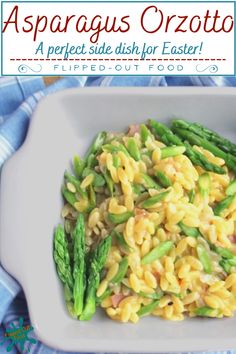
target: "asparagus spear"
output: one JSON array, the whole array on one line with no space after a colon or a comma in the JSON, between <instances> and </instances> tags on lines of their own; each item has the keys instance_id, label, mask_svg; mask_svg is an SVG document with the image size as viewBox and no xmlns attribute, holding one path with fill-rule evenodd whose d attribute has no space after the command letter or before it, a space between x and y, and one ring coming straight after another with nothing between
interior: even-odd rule
<instances>
[{"instance_id":1,"label":"asparagus spear","mask_svg":"<svg viewBox=\"0 0 236 354\"><path fill-rule=\"evenodd\" d=\"M98 161L95 154L90 154L87 159L87 167L90 168L94 168L97 164L98 166Z\"/></svg>"},{"instance_id":2,"label":"asparagus spear","mask_svg":"<svg viewBox=\"0 0 236 354\"><path fill-rule=\"evenodd\" d=\"M186 149L186 154L188 157L192 162L194 164L201 167L205 170L209 172L212 172L218 174L225 174L226 172L223 168L217 165L210 162L203 154L196 150L192 148L192 147L187 141L184 142Z\"/></svg>"},{"instance_id":3,"label":"asparagus spear","mask_svg":"<svg viewBox=\"0 0 236 354\"><path fill-rule=\"evenodd\" d=\"M236 257L229 259L228 262L231 266L236 267Z\"/></svg>"},{"instance_id":4,"label":"asparagus spear","mask_svg":"<svg viewBox=\"0 0 236 354\"><path fill-rule=\"evenodd\" d=\"M222 257L225 262L228 262L229 265L235 267L236 265L236 255L234 254L229 250L225 248L213 245L211 245L211 249L215 252Z\"/></svg>"},{"instance_id":5,"label":"asparagus spear","mask_svg":"<svg viewBox=\"0 0 236 354\"><path fill-rule=\"evenodd\" d=\"M117 273L113 279L112 278L112 283L114 284L118 284L122 281L125 276L129 265L128 264L128 260L126 256L125 258L123 258L119 265L119 268Z\"/></svg>"},{"instance_id":6,"label":"asparagus spear","mask_svg":"<svg viewBox=\"0 0 236 354\"><path fill-rule=\"evenodd\" d=\"M72 318L76 319L77 317L74 310L74 305L72 301L66 301L66 304L67 310L69 314Z\"/></svg>"},{"instance_id":7,"label":"asparagus spear","mask_svg":"<svg viewBox=\"0 0 236 354\"><path fill-rule=\"evenodd\" d=\"M219 263L219 264L224 270L227 274L230 273L231 268L232 266L235 267L236 265L236 255L234 255L231 251L227 249L222 247L216 246L214 244L210 244L210 246L211 250L215 252L222 257L222 258Z\"/></svg>"},{"instance_id":8,"label":"asparagus spear","mask_svg":"<svg viewBox=\"0 0 236 354\"><path fill-rule=\"evenodd\" d=\"M155 176L160 184L164 187L167 188L171 186L172 184L171 180L163 173L163 172L159 171L155 173Z\"/></svg>"},{"instance_id":9,"label":"asparagus spear","mask_svg":"<svg viewBox=\"0 0 236 354\"><path fill-rule=\"evenodd\" d=\"M131 156L135 161L139 161L141 157L140 151L137 144L135 139L133 138L129 138L127 144L127 148Z\"/></svg>"},{"instance_id":10,"label":"asparagus spear","mask_svg":"<svg viewBox=\"0 0 236 354\"><path fill-rule=\"evenodd\" d=\"M228 261L229 260L223 259L221 260L220 260L219 264L227 274L229 274L231 269L231 266Z\"/></svg>"},{"instance_id":11,"label":"asparagus spear","mask_svg":"<svg viewBox=\"0 0 236 354\"><path fill-rule=\"evenodd\" d=\"M71 175L68 171L65 171L64 176L65 180L66 180L71 183L75 186L76 190L81 197L85 199L87 198L87 194L86 191L81 188L80 185L81 182L75 177Z\"/></svg>"},{"instance_id":12,"label":"asparagus spear","mask_svg":"<svg viewBox=\"0 0 236 354\"><path fill-rule=\"evenodd\" d=\"M111 198L113 196L114 188L114 183L109 173L105 168L103 172L102 170L103 175L107 185Z\"/></svg>"},{"instance_id":13,"label":"asparagus spear","mask_svg":"<svg viewBox=\"0 0 236 354\"><path fill-rule=\"evenodd\" d=\"M145 190L145 187L141 185L137 184L133 184L132 187L134 194L138 195L138 196L142 194Z\"/></svg>"},{"instance_id":14,"label":"asparagus spear","mask_svg":"<svg viewBox=\"0 0 236 354\"><path fill-rule=\"evenodd\" d=\"M120 161L119 157L115 154L113 156L113 163L114 167L118 169L120 166Z\"/></svg>"},{"instance_id":15,"label":"asparagus spear","mask_svg":"<svg viewBox=\"0 0 236 354\"><path fill-rule=\"evenodd\" d=\"M211 152L216 156L220 157L221 158L225 158L226 154L225 152L224 152L207 140L203 138L202 138L194 133L189 131L185 129L173 127L173 132L177 134L181 139L185 139L189 141L191 145L195 145L200 146Z\"/></svg>"},{"instance_id":16,"label":"asparagus spear","mask_svg":"<svg viewBox=\"0 0 236 354\"><path fill-rule=\"evenodd\" d=\"M82 177L84 178L89 175L92 174L93 174L94 178L93 183L94 187L101 187L105 185L105 180L102 175L87 167L83 170Z\"/></svg>"},{"instance_id":17,"label":"asparagus spear","mask_svg":"<svg viewBox=\"0 0 236 354\"><path fill-rule=\"evenodd\" d=\"M127 157L131 157L130 153L128 151L124 145L122 144L117 145L119 146L111 144L110 144L106 144L102 146L102 150L105 151L111 152L112 153L116 153L120 151L124 153Z\"/></svg>"},{"instance_id":18,"label":"asparagus spear","mask_svg":"<svg viewBox=\"0 0 236 354\"><path fill-rule=\"evenodd\" d=\"M173 242L171 241L165 241L161 243L150 252L143 257L141 261L141 264L144 265L151 263L156 260L162 257L168 253L173 247Z\"/></svg>"},{"instance_id":19,"label":"asparagus spear","mask_svg":"<svg viewBox=\"0 0 236 354\"><path fill-rule=\"evenodd\" d=\"M223 150L232 154L232 155L236 155L236 145L227 139L220 136L220 135L213 131L197 123L191 123L187 121L181 120L173 120L172 122L172 126L186 129L200 136L201 137L206 139L216 145Z\"/></svg>"},{"instance_id":20,"label":"asparagus spear","mask_svg":"<svg viewBox=\"0 0 236 354\"><path fill-rule=\"evenodd\" d=\"M198 186L200 193L204 199L206 197L209 195L210 188L210 184L211 182L209 173L204 173L199 177L198 182Z\"/></svg>"},{"instance_id":21,"label":"asparagus spear","mask_svg":"<svg viewBox=\"0 0 236 354\"><path fill-rule=\"evenodd\" d=\"M189 197L189 203L193 203L195 198L195 193L194 189L191 189L188 195Z\"/></svg>"},{"instance_id":22,"label":"asparagus spear","mask_svg":"<svg viewBox=\"0 0 236 354\"><path fill-rule=\"evenodd\" d=\"M183 146L170 146L162 148L161 149L161 159L165 159L165 158L177 156L183 154L186 150L185 146L181 145Z\"/></svg>"},{"instance_id":23,"label":"asparagus spear","mask_svg":"<svg viewBox=\"0 0 236 354\"><path fill-rule=\"evenodd\" d=\"M99 285L100 277L99 273L96 268L96 264L92 263L90 266L89 273L89 277L87 281L87 286L86 291L84 308L82 313L79 318L82 321L86 321L90 320L93 316L96 310L96 291Z\"/></svg>"},{"instance_id":24,"label":"asparagus spear","mask_svg":"<svg viewBox=\"0 0 236 354\"><path fill-rule=\"evenodd\" d=\"M114 224L121 224L127 222L129 218L133 216L133 212L124 212L126 213L118 214L108 213L108 217L109 221L113 223Z\"/></svg>"},{"instance_id":25,"label":"asparagus spear","mask_svg":"<svg viewBox=\"0 0 236 354\"><path fill-rule=\"evenodd\" d=\"M85 288L86 287L85 280L85 229L84 218L82 214L80 214L77 220L75 228L73 232L74 248L74 267L73 271L74 281L73 295L74 299L74 310L77 316L81 315L83 308L83 304Z\"/></svg>"},{"instance_id":26,"label":"asparagus spear","mask_svg":"<svg viewBox=\"0 0 236 354\"><path fill-rule=\"evenodd\" d=\"M147 125L141 124L140 127L140 134L142 143L145 144L149 136L150 137L151 137L151 133L149 129L145 126Z\"/></svg>"},{"instance_id":27,"label":"asparagus spear","mask_svg":"<svg viewBox=\"0 0 236 354\"><path fill-rule=\"evenodd\" d=\"M100 279L100 274L104 266L109 252L111 247L111 243L112 239L110 235L108 237L102 240L97 247L94 252L92 256L90 261L90 265L88 273L87 287L86 292L84 308L79 320L90 320L94 314L96 310L96 292L99 285Z\"/></svg>"},{"instance_id":28,"label":"asparagus spear","mask_svg":"<svg viewBox=\"0 0 236 354\"><path fill-rule=\"evenodd\" d=\"M147 189L151 188L156 189L160 189L160 186L156 183L154 179L153 179L148 175L144 173L139 174L141 175L142 182L143 186Z\"/></svg>"},{"instance_id":29,"label":"asparagus spear","mask_svg":"<svg viewBox=\"0 0 236 354\"><path fill-rule=\"evenodd\" d=\"M175 128L172 130L179 136L183 139L185 139L189 141L191 145L198 145L211 152L216 156L221 158L224 159L225 163L232 171L236 172L236 159L232 154L228 153L225 152L207 140L185 129Z\"/></svg>"},{"instance_id":30,"label":"asparagus spear","mask_svg":"<svg viewBox=\"0 0 236 354\"><path fill-rule=\"evenodd\" d=\"M163 293L161 290L158 294L157 292L153 293L146 293L142 291L141 291L137 294L142 297L151 299L156 300L160 300L163 295Z\"/></svg>"},{"instance_id":31,"label":"asparagus spear","mask_svg":"<svg viewBox=\"0 0 236 354\"><path fill-rule=\"evenodd\" d=\"M64 297L66 301L66 302L71 301L73 300L73 296L72 289L68 286L67 282L64 287Z\"/></svg>"},{"instance_id":32,"label":"asparagus spear","mask_svg":"<svg viewBox=\"0 0 236 354\"><path fill-rule=\"evenodd\" d=\"M226 195L228 196L236 194L236 179L234 179L228 186L226 190Z\"/></svg>"},{"instance_id":33,"label":"asparagus spear","mask_svg":"<svg viewBox=\"0 0 236 354\"><path fill-rule=\"evenodd\" d=\"M155 135L159 136L160 140L168 146L176 145L180 146L184 145L186 149L185 154L191 160L194 165L202 167L204 170L220 174L224 174L225 170L222 168L208 161L208 159L201 153L193 149L189 143L185 141L183 144L183 142L177 135L173 134L173 133L169 128L164 125L153 120L149 120L149 124L154 134Z\"/></svg>"},{"instance_id":34,"label":"asparagus spear","mask_svg":"<svg viewBox=\"0 0 236 354\"><path fill-rule=\"evenodd\" d=\"M86 209L86 212L95 208L96 206L96 193L95 193L93 185L90 185L89 188L89 207L87 211Z\"/></svg>"},{"instance_id":35,"label":"asparagus spear","mask_svg":"<svg viewBox=\"0 0 236 354\"><path fill-rule=\"evenodd\" d=\"M202 236L202 235L199 230L199 229L194 227L190 227L186 225L182 222L182 221L178 223L179 226L181 230L181 234L182 233L187 236L196 238L200 236Z\"/></svg>"},{"instance_id":36,"label":"asparagus spear","mask_svg":"<svg viewBox=\"0 0 236 354\"><path fill-rule=\"evenodd\" d=\"M207 306L202 306L204 307L200 307L195 310L196 315L202 317L213 317L217 314L217 310L216 310L212 308Z\"/></svg>"},{"instance_id":37,"label":"asparagus spear","mask_svg":"<svg viewBox=\"0 0 236 354\"><path fill-rule=\"evenodd\" d=\"M235 195L231 195L220 201L213 209L214 213L216 216L220 216L225 209L229 208L229 207L232 203L236 195L234 194Z\"/></svg>"},{"instance_id":38,"label":"asparagus spear","mask_svg":"<svg viewBox=\"0 0 236 354\"><path fill-rule=\"evenodd\" d=\"M198 244L197 247L197 251L198 257L203 266L205 272L209 274L213 273L212 272L212 265L211 258L209 254L204 246L200 244Z\"/></svg>"},{"instance_id":39,"label":"asparagus spear","mask_svg":"<svg viewBox=\"0 0 236 354\"><path fill-rule=\"evenodd\" d=\"M92 144L89 148L85 156L86 162L91 154L92 154L96 155L100 150L103 144L104 144L107 137L107 133L104 131L98 134Z\"/></svg>"},{"instance_id":40,"label":"asparagus spear","mask_svg":"<svg viewBox=\"0 0 236 354\"><path fill-rule=\"evenodd\" d=\"M233 259L235 258L236 260L236 255L234 255L231 251L227 249L222 247L216 246L213 244L210 245L210 246L213 251L222 257L227 259L230 260L228 259Z\"/></svg>"},{"instance_id":41,"label":"asparagus spear","mask_svg":"<svg viewBox=\"0 0 236 354\"><path fill-rule=\"evenodd\" d=\"M131 249L129 246L126 242L122 234L118 232L115 230L113 230L112 235L113 236L114 234L115 239L118 244L122 249L123 250L127 253L129 253Z\"/></svg>"},{"instance_id":42,"label":"asparagus spear","mask_svg":"<svg viewBox=\"0 0 236 354\"><path fill-rule=\"evenodd\" d=\"M145 200L140 204L141 208L145 208L146 209L151 208L157 203L161 201L168 195L170 191L168 190L167 190Z\"/></svg>"},{"instance_id":43,"label":"asparagus spear","mask_svg":"<svg viewBox=\"0 0 236 354\"><path fill-rule=\"evenodd\" d=\"M165 125L154 120L150 119L148 121L149 128L150 126L152 133L153 131L154 135L159 135L157 136L161 137L166 134L174 135L173 136L173 140L171 144L165 144L168 145L182 145L181 140L173 134L171 130ZM175 139L175 143L174 141Z\"/></svg>"},{"instance_id":44,"label":"asparagus spear","mask_svg":"<svg viewBox=\"0 0 236 354\"><path fill-rule=\"evenodd\" d=\"M137 314L139 317L143 317L143 316L151 314L155 309L158 305L159 304L159 300L156 300L151 303L147 305L141 307L140 309L137 313Z\"/></svg>"},{"instance_id":45,"label":"asparagus spear","mask_svg":"<svg viewBox=\"0 0 236 354\"><path fill-rule=\"evenodd\" d=\"M61 281L71 289L73 289L73 280L71 268L70 263L70 258L68 248L68 244L63 227L60 225L58 225L54 233L54 253L53 253L57 271L59 277Z\"/></svg>"},{"instance_id":46,"label":"asparagus spear","mask_svg":"<svg viewBox=\"0 0 236 354\"><path fill-rule=\"evenodd\" d=\"M63 186L62 189L62 194L65 199L70 205L74 207L74 205L77 201L75 194L69 191Z\"/></svg>"},{"instance_id":47,"label":"asparagus spear","mask_svg":"<svg viewBox=\"0 0 236 354\"><path fill-rule=\"evenodd\" d=\"M112 291L112 290L108 288L101 296L96 298L96 305L100 305L103 300L107 298L107 297L111 295Z\"/></svg>"},{"instance_id":48,"label":"asparagus spear","mask_svg":"<svg viewBox=\"0 0 236 354\"><path fill-rule=\"evenodd\" d=\"M80 178L82 174L83 170L85 166L85 162L78 156L75 156L73 160L73 162L74 172L77 178Z\"/></svg>"}]
</instances>

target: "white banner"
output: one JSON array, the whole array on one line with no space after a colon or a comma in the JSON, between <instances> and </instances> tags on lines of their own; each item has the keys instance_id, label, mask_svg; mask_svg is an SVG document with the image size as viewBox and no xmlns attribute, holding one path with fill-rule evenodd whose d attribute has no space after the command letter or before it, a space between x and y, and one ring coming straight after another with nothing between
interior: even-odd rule
<instances>
[{"instance_id":1,"label":"white banner","mask_svg":"<svg viewBox=\"0 0 236 354\"><path fill-rule=\"evenodd\" d=\"M235 75L234 40L234 2L166 2L97 2L42 1L12 2L2 1L2 28L1 35L2 43L1 48L2 54L1 75L224 75Z\"/></svg>"}]
</instances>

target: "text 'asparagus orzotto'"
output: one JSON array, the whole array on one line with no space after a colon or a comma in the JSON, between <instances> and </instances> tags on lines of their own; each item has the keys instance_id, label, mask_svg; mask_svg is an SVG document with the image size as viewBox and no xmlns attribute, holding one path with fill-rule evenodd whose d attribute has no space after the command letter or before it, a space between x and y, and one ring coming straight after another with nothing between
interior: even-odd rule
<instances>
[{"instance_id":1,"label":"text 'asparagus orzotto'","mask_svg":"<svg viewBox=\"0 0 236 354\"><path fill-rule=\"evenodd\" d=\"M154 120L149 120L147 124L133 125L126 134L107 133L103 132L98 135L82 161L77 155L74 159L74 173L65 172L62 192L65 202L62 212L64 226L58 225L54 235L54 259L59 277L63 284L66 304L72 317L82 320L90 320L95 313L97 307L102 307L109 317L114 320L136 323L143 316L152 315L171 320L184 320L184 315L208 317L231 317L236 307L236 206L236 145L212 131L200 125L181 120L173 120L170 128Z\"/></svg>"}]
</instances>

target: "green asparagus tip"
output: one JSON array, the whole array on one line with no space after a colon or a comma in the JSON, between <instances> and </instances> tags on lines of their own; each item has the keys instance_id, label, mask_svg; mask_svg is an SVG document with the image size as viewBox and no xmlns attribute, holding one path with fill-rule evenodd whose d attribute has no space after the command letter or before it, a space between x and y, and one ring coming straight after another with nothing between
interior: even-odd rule
<instances>
[{"instance_id":1,"label":"green asparagus tip","mask_svg":"<svg viewBox=\"0 0 236 354\"><path fill-rule=\"evenodd\" d=\"M126 213L118 214L108 213L108 217L109 221L113 223L114 224L120 224L124 223L129 220L128 219L134 215L133 212L124 212Z\"/></svg>"},{"instance_id":2,"label":"green asparagus tip","mask_svg":"<svg viewBox=\"0 0 236 354\"><path fill-rule=\"evenodd\" d=\"M186 150L185 146L169 146L161 149L161 159L164 159L170 157L174 157L183 154Z\"/></svg>"},{"instance_id":3,"label":"green asparagus tip","mask_svg":"<svg viewBox=\"0 0 236 354\"><path fill-rule=\"evenodd\" d=\"M162 291L151 293L146 293L142 291L141 291L137 294L142 297L147 298L154 300L160 300L161 298L164 294Z\"/></svg>"},{"instance_id":4,"label":"green asparagus tip","mask_svg":"<svg viewBox=\"0 0 236 354\"><path fill-rule=\"evenodd\" d=\"M78 156L74 156L73 162L74 172L77 178L80 178L82 174L83 170L85 166L85 162Z\"/></svg>"},{"instance_id":5,"label":"green asparagus tip","mask_svg":"<svg viewBox=\"0 0 236 354\"><path fill-rule=\"evenodd\" d=\"M145 144L148 138L149 137L151 136L151 132L149 130L146 126L145 124L141 124L140 127L140 134L142 143Z\"/></svg>"},{"instance_id":6,"label":"green asparagus tip","mask_svg":"<svg viewBox=\"0 0 236 354\"><path fill-rule=\"evenodd\" d=\"M172 127L174 126L183 128L187 128L189 127L189 123L187 121L180 119L174 119L171 121L171 125Z\"/></svg>"},{"instance_id":7,"label":"green asparagus tip","mask_svg":"<svg viewBox=\"0 0 236 354\"><path fill-rule=\"evenodd\" d=\"M171 186L172 186L172 182L171 181L163 172L159 171L155 173L155 176L160 184L165 188L167 188Z\"/></svg>"},{"instance_id":8,"label":"green asparagus tip","mask_svg":"<svg viewBox=\"0 0 236 354\"><path fill-rule=\"evenodd\" d=\"M113 196L114 188L114 183L112 179L108 170L103 170L105 171L102 171L104 178L106 182L107 187L111 197Z\"/></svg>"},{"instance_id":9,"label":"green asparagus tip","mask_svg":"<svg viewBox=\"0 0 236 354\"><path fill-rule=\"evenodd\" d=\"M73 281L71 268L70 261L70 257L67 239L63 228L61 225L58 225L54 233L54 247L53 254L55 265L56 265L57 273L61 281L65 284L66 288L71 289L73 288Z\"/></svg>"},{"instance_id":10,"label":"green asparagus tip","mask_svg":"<svg viewBox=\"0 0 236 354\"><path fill-rule=\"evenodd\" d=\"M204 198L208 196L210 191L210 187L211 181L209 173L204 173L199 177L198 181L198 185L200 193L202 196Z\"/></svg>"},{"instance_id":11,"label":"green asparagus tip","mask_svg":"<svg viewBox=\"0 0 236 354\"><path fill-rule=\"evenodd\" d=\"M159 184L151 177L148 175L144 173L141 173L142 183L146 189L152 188L155 189L159 189L161 188Z\"/></svg>"},{"instance_id":12,"label":"green asparagus tip","mask_svg":"<svg viewBox=\"0 0 236 354\"><path fill-rule=\"evenodd\" d=\"M236 194L236 179L234 179L228 186L226 190L226 195L229 196Z\"/></svg>"},{"instance_id":13,"label":"green asparagus tip","mask_svg":"<svg viewBox=\"0 0 236 354\"><path fill-rule=\"evenodd\" d=\"M165 241L161 243L150 252L142 258L141 263L143 265L145 265L151 263L156 260L159 259L165 255L172 249L174 244L173 243L172 241Z\"/></svg>"},{"instance_id":14,"label":"green asparagus tip","mask_svg":"<svg viewBox=\"0 0 236 354\"><path fill-rule=\"evenodd\" d=\"M119 264L119 268L117 273L112 280L111 280L113 284L118 284L122 281L126 274L128 269L128 258L126 257L124 258L123 258L121 262Z\"/></svg>"},{"instance_id":15,"label":"green asparagus tip","mask_svg":"<svg viewBox=\"0 0 236 354\"><path fill-rule=\"evenodd\" d=\"M153 208L155 204L165 199L165 198L170 192L170 190L167 190L147 199L140 204L141 208L147 209L152 208Z\"/></svg>"},{"instance_id":16,"label":"green asparagus tip","mask_svg":"<svg viewBox=\"0 0 236 354\"><path fill-rule=\"evenodd\" d=\"M113 157L113 164L116 169L118 169L120 166L120 160L118 156L116 155L118 154L114 154Z\"/></svg>"},{"instance_id":17,"label":"green asparagus tip","mask_svg":"<svg viewBox=\"0 0 236 354\"><path fill-rule=\"evenodd\" d=\"M193 203L195 198L195 190L193 189L191 189L188 195L189 197L189 203Z\"/></svg>"},{"instance_id":18,"label":"green asparagus tip","mask_svg":"<svg viewBox=\"0 0 236 354\"><path fill-rule=\"evenodd\" d=\"M225 248L217 246L213 244L210 245L212 246L210 246L213 251L222 257L228 259L232 259L236 257L231 251Z\"/></svg>"},{"instance_id":19,"label":"green asparagus tip","mask_svg":"<svg viewBox=\"0 0 236 354\"><path fill-rule=\"evenodd\" d=\"M186 225L182 222L182 221L178 223L179 228L180 226L181 232L182 233L187 236L196 238L200 236L202 236L202 235L198 228L192 227L190 227Z\"/></svg>"},{"instance_id":20,"label":"green asparagus tip","mask_svg":"<svg viewBox=\"0 0 236 354\"><path fill-rule=\"evenodd\" d=\"M219 262L219 264L227 274L230 274L231 268L231 266L229 262L227 261L229 260L223 259Z\"/></svg>"},{"instance_id":21,"label":"green asparagus tip","mask_svg":"<svg viewBox=\"0 0 236 354\"><path fill-rule=\"evenodd\" d=\"M231 195L227 197L218 203L213 209L215 215L217 216L221 216L222 212L226 209L228 209L234 200L234 199L236 195L236 194L232 195Z\"/></svg>"},{"instance_id":22,"label":"green asparagus tip","mask_svg":"<svg viewBox=\"0 0 236 354\"><path fill-rule=\"evenodd\" d=\"M93 183L94 187L103 187L105 184L105 180L102 175L96 172L92 169L88 167L87 167L83 170L82 177L84 178L91 174L95 177L94 178Z\"/></svg>"},{"instance_id":23,"label":"green asparagus tip","mask_svg":"<svg viewBox=\"0 0 236 354\"><path fill-rule=\"evenodd\" d=\"M140 151L139 149L136 141L135 138L129 138L127 143L127 147L128 151L133 159L137 161L139 161L141 157Z\"/></svg>"},{"instance_id":24,"label":"green asparagus tip","mask_svg":"<svg viewBox=\"0 0 236 354\"><path fill-rule=\"evenodd\" d=\"M97 154L101 148L102 146L105 142L107 135L108 134L104 131L103 131L99 133L98 134L92 144L89 148L85 156L86 156L86 161L90 155L93 154Z\"/></svg>"},{"instance_id":25,"label":"green asparagus tip","mask_svg":"<svg viewBox=\"0 0 236 354\"><path fill-rule=\"evenodd\" d=\"M83 214L79 214L73 234L74 246L74 269L73 273L74 279L73 295L74 299L74 310L77 316L80 316L83 310L84 296L86 284L85 283L85 223Z\"/></svg>"},{"instance_id":26,"label":"green asparagus tip","mask_svg":"<svg viewBox=\"0 0 236 354\"><path fill-rule=\"evenodd\" d=\"M170 133L171 132L169 128L163 124L156 121L152 119L149 119L148 122L149 128L150 126L155 134L156 135L161 136L167 133Z\"/></svg>"},{"instance_id":27,"label":"green asparagus tip","mask_svg":"<svg viewBox=\"0 0 236 354\"><path fill-rule=\"evenodd\" d=\"M121 248L121 249L127 253L130 253L131 249L125 240L122 234L118 232L114 229L112 232L112 238L114 234L114 237L117 243Z\"/></svg>"},{"instance_id":28,"label":"green asparagus tip","mask_svg":"<svg viewBox=\"0 0 236 354\"><path fill-rule=\"evenodd\" d=\"M208 251L206 249L202 244L198 244L197 247L197 251L198 257L203 266L205 272L209 274L213 273L212 272L212 263L211 258Z\"/></svg>"},{"instance_id":29,"label":"green asparagus tip","mask_svg":"<svg viewBox=\"0 0 236 354\"><path fill-rule=\"evenodd\" d=\"M159 304L159 300L157 300L145 306L142 306L138 312L137 313L138 316L141 317L151 314L155 309L158 305Z\"/></svg>"},{"instance_id":30,"label":"green asparagus tip","mask_svg":"<svg viewBox=\"0 0 236 354\"><path fill-rule=\"evenodd\" d=\"M196 315L202 317L215 317L217 315L218 311L212 308L207 306L202 306L204 307L200 307L195 310Z\"/></svg>"}]
</instances>

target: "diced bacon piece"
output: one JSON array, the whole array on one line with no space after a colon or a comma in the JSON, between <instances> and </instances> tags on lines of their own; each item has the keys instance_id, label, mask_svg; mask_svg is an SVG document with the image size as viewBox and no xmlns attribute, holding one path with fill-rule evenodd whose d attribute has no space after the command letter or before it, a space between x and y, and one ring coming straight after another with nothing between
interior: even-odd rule
<instances>
[{"instance_id":1,"label":"diced bacon piece","mask_svg":"<svg viewBox=\"0 0 236 354\"><path fill-rule=\"evenodd\" d=\"M139 132L140 126L136 124L137 125L133 124L135 125L130 125L129 127L128 136L134 136L136 132L137 133Z\"/></svg>"},{"instance_id":2,"label":"diced bacon piece","mask_svg":"<svg viewBox=\"0 0 236 354\"><path fill-rule=\"evenodd\" d=\"M135 208L135 216L139 216L144 217L148 216L148 212L144 209L139 208Z\"/></svg>"},{"instance_id":3,"label":"diced bacon piece","mask_svg":"<svg viewBox=\"0 0 236 354\"><path fill-rule=\"evenodd\" d=\"M230 241L235 244L236 244L236 235L233 235L229 237Z\"/></svg>"},{"instance_id":4,"label":"diced bacon piece","mask_svg":"<svg viewBox=\"0 0 236 354\"><path fill-rule=\"evenodd\" d=\"M114 308L118 307L119 304L126 296L122 294L116 294L111 297L113 307L116 307Z\"/></svg>"}]
</instances>

